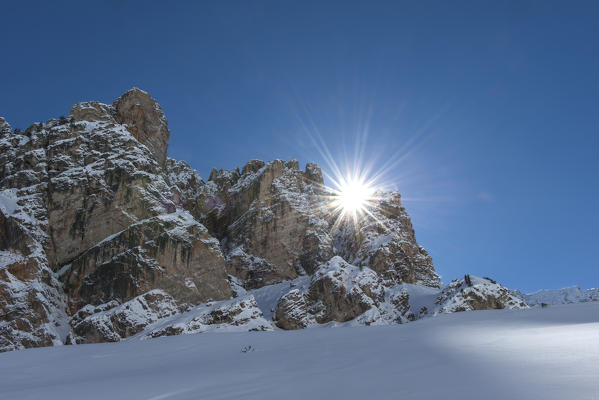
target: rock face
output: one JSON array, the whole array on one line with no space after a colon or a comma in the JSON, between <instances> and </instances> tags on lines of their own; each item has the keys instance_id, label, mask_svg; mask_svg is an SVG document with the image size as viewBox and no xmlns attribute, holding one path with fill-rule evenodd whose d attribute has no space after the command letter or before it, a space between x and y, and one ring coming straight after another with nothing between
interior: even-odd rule
<instances>
[{"instance_id":1,"label":"rock face","mask_svg":"<svg viewBox=\"0 0 599 400\"><path fill-rule=\"evenodd\" d=\"M166 158L170 131L160 105L145 91L131 89L109 105L92 101L73 105L68 116L31 125L25 132L15 131L0 117L0 351L40 346L118 341L131 336L142 338L211 331L297 329L324 324L378 324L401 323L434 313L521 306L504 288L476 280L472 288L458 282L443 288L427 252L416 241L412 224L397 192L376 192L370 214L350 223L340 218L333 204L334 192L325 186L321 169L310 162L302 171L297 160L252 161L232 171L213 169L207 182L185 162ZM418 299L421 291L439 302L422 307Z\"/></svg>"},{"instance_id":2,"label":"rock face","mask_svg":"<svg viewBox=\"0 0 599 400\"><path fill-rule=\"evenodd\" d=\"M353 264L368 266L390 282L406 282L438 287L441 279L436 275L430 256L417 244L411 223L397 193L376 193L378 207L373 210L373 216L361 219L358 225L339 226L335 212L331 206L332 192L324 186L321 169L314 164L308 164L303 172L295 159L285 162L281 160L265 163L259 160L251 160L239 171L213 170L207 184L192 194L188 190L183 200L190 212L205 224L212 233L222 241L229 273L239 278L247 290L293 278L305 273L312 274L318 266L337 254ZM181 174L190 179L193 174Z\"/></svg>"},{"instance_id":3,"label":"rock face","mask_svg":"<svg viewBox=\"0 0 599 400\"><path fill-rule=\"evenodd\" d=\"M66 310L66 297L59 282L53 274L43 255L43 250L30 231L21 222L20 218L27 217L15 209L11 209L14 199L5 197L12 193L4 191L0 193L0 351L14 350L25 347L34 347L47 346L63 343L69 331Z\"/></svg>"},{"instance_id":4,"label":"rock face","mask_svg":"<svg viewBox=\"0 0 599 400\"><path fill-rule=\"evenodd\" d=\"M0 134L3 135L7 135L11 133L12 129L10 125L8 124L4 118L0 117Z\"/></svg>"},{"instance_id":5,"label":"rock face","mask_svg":"<svg viewBox=\"0 0 599 400\"><path fill-rule=\"evenodd\" d=\"M410 310L407 293L396 290L387 290L383 284L381 277L374 271L367 267L360 268L349 264L340 257L336 256L329 261L319 267L313 275L308 287L294 289L282 297L278 304L275 318L277 326L284 329L299 329L318 324L322 324L330 322L346 322L359 318L358 323L368 325L392 320L399 323L413 317L409 316Z\"/></svg>"},{"instance_id":6,"label":"rock face","mask_svg":"<svg viewBox=\"0 0 599 400\"><path fill-rule=\"evenodd\" d=\"M401 204L401 196L395 192L378 192L373 195L376 200L376 206L371 209L372 216L360 220L358 226L354 224L347 224L339 230L335 238L339 254L353 264L369 267L383 277L389 284L408 283L434 287L440 287L440 279L434 269L432 261L426 250L417 244L413 228L409 217L405 209Z\"/></svg>"},{"instance_id":7,"label":"rock face","mask_svg":"<svg viewBox=\"0 0 599 400\"><path fill-rule=\"evenodd\" d=\"M68 295L71 310L76 310L88 304L98 305L114 300L124 302L155 288L162 289L175 296L178 302L193 304L199 304L210 299L222 299L230 297L232 293L225 272L225 263L217 241L208 234L206 228L195 220L185 210L171 214L166 214L140 221L102 241L62 269L60 276Z\"/></svg>"},{"instance_id":8,"label":"rock face","mask_svg":"<svg viewBox=\"0 0 599 400\"><path fill-rule=\"evenodd\" d=\"M213 170L208 181L194 190L188 189L199 179L182 163L173 163L181 195L181 204L209 229L210 233L220 240L227 260L227 267L230 274L239 278L245 288L250 289L294 278L307 272L313 272L318 265L333 256L334 252L329 223L324 213L318 210L322 206L321 195L322 177L318 168L308 165L305 171L301 171L296 160L287 161L277 160L268 163L258 160L251 160L239 171Z\"/></svg>"}]
</instances>

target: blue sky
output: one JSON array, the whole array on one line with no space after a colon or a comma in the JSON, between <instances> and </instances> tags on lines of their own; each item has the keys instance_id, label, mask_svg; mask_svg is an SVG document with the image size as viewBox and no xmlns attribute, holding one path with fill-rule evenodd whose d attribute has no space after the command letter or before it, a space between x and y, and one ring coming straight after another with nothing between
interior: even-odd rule
<instances>
[{"instance_id":1,"label":"blue sky","mask_svg":"<svg viewBox=\"0 0 599 400\"><path fill-rule=\"evenodd\" d=\"M71 104L93 99L108 103L134 85L150 92L164 108L171 131L169 157L186 160L206 178L213 167L232 169L251 159L297 158L301 163L314 161L331 171L311 138L320 137L338 163L351 168L357 137L365 160L376 169L391 160L393 165L382 181L400 190L421 244L431 252L437 269L446 282L465 273L493 277L509 287L530 291L578 284L583 288L599 286L599 201L599 110L599 6L593 2L460 1L386 2L170 2L97 1L93 2L16 2L0 4L0 47L4 56L0 68L0 115L22 130L34 122L68 114Z\"/></svg>"}]
</instances>

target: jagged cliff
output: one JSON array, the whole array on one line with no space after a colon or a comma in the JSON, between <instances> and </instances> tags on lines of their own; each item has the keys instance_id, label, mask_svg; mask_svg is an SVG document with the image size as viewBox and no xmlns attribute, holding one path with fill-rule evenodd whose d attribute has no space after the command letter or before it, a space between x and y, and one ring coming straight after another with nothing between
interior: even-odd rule
<instances>
[{"instance_id":1,"label":"jagged cliff","mask_svg":"<svg viewBox=\"0 0 599 400\"><path fill-rule=\"evenodd\" d=\"M396 192L378 192L371 216L360 219L357 224L335 224L336 216L319 167L309 163L302 171L296 160L249 161L240 171L213 170L206 182L187 163L166 158L170 130L160 105L143 90L131 89L109 105L89 101L72 106L69 116L32 125L25 132L14 132L3 118L0 123L0 350L61 344L117 341L131 336L150 337L222 329L297 329L319 324L348 322L366 324L406 322L434 312L461 311L454 306L422 306L414 302L421 290L438 297L437 305L457 300L458 285L443 289L430 257L416 241L410 220ZM467 309L526 307L501 290L476 281L480 291L467 289Z\"/></svg>"}]
</instances>

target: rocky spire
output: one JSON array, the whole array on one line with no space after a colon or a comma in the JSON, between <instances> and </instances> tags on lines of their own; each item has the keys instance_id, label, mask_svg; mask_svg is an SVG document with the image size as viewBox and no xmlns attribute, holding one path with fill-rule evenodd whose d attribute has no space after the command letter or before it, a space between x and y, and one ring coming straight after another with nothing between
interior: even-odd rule
<instances>
[{"instance_id":1,"label":"rocky spire","mask_svg":"<svg viewBox=\"0 0 599 400\"><path fill-rule=\"evenodd\" d=\"M115 113L116 121L122 124L126 124L129 131L137 140L146 145L153 154L161 166L165 166L169 138L170 136L167 120L160 105L146 92L137 88L132 88L113 102Z\"/></svg>"},{"instance_id":2,"label":"rocky spire","mask_svg":"<svg viewBox=\"0 0 599 400\"><path fill-rule=\"evenodd\" d=\"M10 134L12 130L10 125L8 124L4 118L0 117L0 135L9 134Z\"/></svg>"}]
</instances>

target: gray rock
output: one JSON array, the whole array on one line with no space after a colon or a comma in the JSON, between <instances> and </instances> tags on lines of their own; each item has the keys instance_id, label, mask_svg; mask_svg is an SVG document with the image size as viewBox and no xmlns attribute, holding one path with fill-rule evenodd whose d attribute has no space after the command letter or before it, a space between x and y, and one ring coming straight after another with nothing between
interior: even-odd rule
<instances>
[{"instance_id":1,"label":"gray rock","mask_svg":"<svg viewBox=\"0 0 599 400\"><path fill-rule=\"evenodd\" d=\"M10 135L12 131L12 128L4 118L0 117L0 135Z\"/></svg>"}]
</instances>

